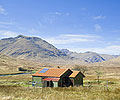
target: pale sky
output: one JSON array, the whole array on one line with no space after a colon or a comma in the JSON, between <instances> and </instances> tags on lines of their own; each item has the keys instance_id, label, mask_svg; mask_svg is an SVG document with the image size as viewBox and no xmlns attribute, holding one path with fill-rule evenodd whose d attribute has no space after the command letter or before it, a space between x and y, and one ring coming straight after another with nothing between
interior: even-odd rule
<instances>
[{"instance_id":1,"label":"pale sky","mask_svg":"<svg viewBox=\"0 0 120 100\"><path fill-rule=\"evenodd\" d=\"M119 3L120 5L120 0L0 0L0 38L10 37L14 37L21 34L21 35L30 36L37 36L43 39L44 39L55 46L60 49L67 49L78 52L83 52L90 51L99 53L104 54L120 54L120 8Z\"/></svg>"}]
</instances>

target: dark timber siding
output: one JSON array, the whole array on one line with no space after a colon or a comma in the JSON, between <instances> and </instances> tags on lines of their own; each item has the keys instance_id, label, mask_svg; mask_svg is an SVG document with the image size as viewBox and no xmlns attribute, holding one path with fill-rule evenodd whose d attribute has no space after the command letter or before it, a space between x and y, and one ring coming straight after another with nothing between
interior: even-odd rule
<instances>
[{"instance_id":1,"label":"dark timber siding","mask_svg":"<svg viewBox=\"0 0 120 100\"><path fill-rule=\"evenodd\" d=\"M79 72L76 77L72 78L70 78L73 83L73 86L76 86L83 85L83 77Z\"/></svg>"}]
</instances>

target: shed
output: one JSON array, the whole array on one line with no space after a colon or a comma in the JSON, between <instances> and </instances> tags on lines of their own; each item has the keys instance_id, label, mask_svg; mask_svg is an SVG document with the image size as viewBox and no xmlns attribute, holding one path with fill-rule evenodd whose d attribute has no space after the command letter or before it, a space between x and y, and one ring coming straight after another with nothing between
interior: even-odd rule
<instances>
[{"instance_id":1,"label":"shed","mask_svg":"<svg viewBox=\"0 0 120 100\"><path fill-rule=\"evenodd\" d=\"M83 85L83 79L85 76L79 71L73 71L73 73L69 76L72 82L73 86L78 86Z\"/></svg>"},{"instance_id":2,"label":"shed","mask_svg":"<svg viewBox=\"0 0 120 100\"><path fill-rule=\"evenodd\" d=\"M33 86L46 87L63 87L70 86L72 83L69 77L72 73L73 72L69 69L65 68L66 69L54 68L43 68L39 70L39 71L32 75L32 84Z\"/></svg>"}]
</instances>

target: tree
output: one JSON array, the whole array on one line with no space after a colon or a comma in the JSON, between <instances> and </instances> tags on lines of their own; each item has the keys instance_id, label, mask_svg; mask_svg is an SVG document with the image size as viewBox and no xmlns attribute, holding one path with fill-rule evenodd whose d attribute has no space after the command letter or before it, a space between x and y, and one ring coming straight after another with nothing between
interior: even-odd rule
<instances>
[{"instance_id":1,"label":"tree","mask_svg":"<svg viewBox=\"0 0 120 100\"><path fill-rule=\"evenodd\" d=\"M95 71L97 76L98 84L101 82L99 80L102 73L103 72L97 71Z\"/></svg>"},{"instance_id":2,"label":"tree","mask_svg":"<svg viewBox=\"0 0 120 100\"><path fill-rule=\"evenodd\" d=\"M72 69L75 70L82 72L83 74L88 70L86 66L74 65L76 66Z\"/></svg>"}]
</instances>

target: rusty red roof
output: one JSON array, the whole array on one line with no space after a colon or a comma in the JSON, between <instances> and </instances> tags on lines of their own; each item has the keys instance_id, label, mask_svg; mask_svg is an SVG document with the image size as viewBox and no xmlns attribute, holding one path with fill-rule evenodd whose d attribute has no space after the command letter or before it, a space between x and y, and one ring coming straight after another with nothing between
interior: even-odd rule
<instances>
[{"instance_id":1,"label":"rusty red roof","mask_svg":"<svg viewBox=\"0 0 120 100\"><path fill-rule=\"evenodd\" d=\"M85 77L84 74L79 71L73 71L73 73L68 77L73 77L73 78L77 76L79 72L83 77Z\"/></svg>"},{"instance_id":2,"label":"rusty red roof","mask_svg":"<svg viewBox=\"0 0 120 100\"><path fill-rule=\"evenodd\" d=\"M46 81L59 81L61 79L59 78L46 78L42 80Z\"/></svg>"},{"instance_id":3,"label":"rusty red roof","mask_svg":"<svg viewBox=\"0 0 120 100\"><path fill-rule=\"evenodd\" d=\"M64 68L66 69L54 68L48 68L46 71L46 68L43 68L39 70L39 71L32 75L33 76L42 76L55 77L61 77L65 72L69 70L70 69ZM44 71L44 69L45 69L45 70Z\"/></svg>"},{"instance_id":4,"label":"rusty red roof","mask_svg":"<svg viewBox=\"0 0 120 100\"><path fill-rule=\"evenodd\" d=\"M80 71L73 71L73 73L68 77L76 77L79 72Z\"/></svg>"}]
</instances>

